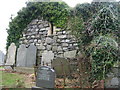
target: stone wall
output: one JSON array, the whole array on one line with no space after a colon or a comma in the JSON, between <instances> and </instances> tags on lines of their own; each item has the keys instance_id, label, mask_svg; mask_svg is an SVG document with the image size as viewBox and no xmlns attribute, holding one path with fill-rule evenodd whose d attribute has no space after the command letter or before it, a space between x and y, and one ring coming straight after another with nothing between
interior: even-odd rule
<instances>
[{"instance_id":1,"label":"stone wall","mask_svg":"<svg viewBox=\"0 0 120 90\"><path fill-rule=\"evenodd\" d=\"M69 58L76 58L76 54L78 49L76 40L75 39L68 31L62 30L55 28L54 27L54 31L53 35L50 35L48 34L50 30L49 22L37 19L36 19L32 21L27 27L24 31L23 33L23 37L20 40L20 44L25 44L27 48L30 44L34 44L37 48L37 64L41 63L41 59L43 63L44 60L46 60L45 63L50 63L50 61L58 57Z\"/></svg>"}]
</instances>

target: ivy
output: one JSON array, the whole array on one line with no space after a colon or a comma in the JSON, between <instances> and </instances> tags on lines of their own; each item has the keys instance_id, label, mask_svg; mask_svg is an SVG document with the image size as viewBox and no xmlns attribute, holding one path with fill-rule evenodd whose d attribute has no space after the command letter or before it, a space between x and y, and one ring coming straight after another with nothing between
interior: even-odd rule
<instances>
[{"instance_id":1,"label":"ivy","mask_svg":"<svg viewBox=\"0 0 120 90\"><path fill-rule=\"evenodd\" d=\"M119 44L120 36L119 38L120 26L120 21L118 13L119 13L119 7L118 3L93 3L91 4L84 4L83 6L81 5L77 5L77 7L73 9L74 17L74 19L71 18L69 22L70 30L76 38L78 41L79 47L82 54L89 60L91 60L88 62L91 62L91 69L90 74L91 72L90 80L92 77L92 80L100 80L105 79L107 74L111 69L116 62L119 61L119 57L118 53L120 52L119 48ZM80 13L82 8L84 8L82 14ZM92 8L93 10L90 9ZM98 4L98 8L97 6ZM97 13L94 13L95 12ZM88 15L85 15L86 14Z\"/></svg>"}]
</instances>

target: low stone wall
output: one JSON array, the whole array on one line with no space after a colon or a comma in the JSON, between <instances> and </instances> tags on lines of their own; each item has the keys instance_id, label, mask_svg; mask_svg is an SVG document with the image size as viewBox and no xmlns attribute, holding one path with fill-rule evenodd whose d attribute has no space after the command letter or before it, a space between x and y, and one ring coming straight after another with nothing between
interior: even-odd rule
<instances>
[{"instance_id":1,"label":"low stone wall","mask_svg":"<svg viewBox=\"0 0 120 90\"><path fill-rule=\"evenodd\" d=\"M30 44L34 44L37 48L37 64L41 63L41 59L43 63L44 59L45 61L45 63L51 63L49 62L55 58L59 57L70 58L76 58L76 54L78 49L77 43L75 39L68 31L62 30L56 31L56 29L53 35L48 35L48 33L50 29L49 22L37 19L35 20L33 20L24 31L23 34L23 36L20 40L20 44L25 44L27 48ZM48 57L45 56L50 56Z\"/></svg>"}]
</instances>

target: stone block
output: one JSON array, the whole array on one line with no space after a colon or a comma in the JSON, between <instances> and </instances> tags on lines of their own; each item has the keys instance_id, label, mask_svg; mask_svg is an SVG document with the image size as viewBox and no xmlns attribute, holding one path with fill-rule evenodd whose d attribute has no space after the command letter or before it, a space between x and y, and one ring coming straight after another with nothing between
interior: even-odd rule
<instances>
[{"instance_id":1,"label":"stone block","mask_svg":"<svg viewBox=\"0 0 120 90\"><path fill-rule=\"evenodd\" d=\"M72 50L74 51L70 51L64 52L64 57L67 58L75 58L76 56L76 54L77 50Z\"/></svg>"},{"instance_id":2,"label":"stone block","mask_svg":"<svg viewBox=\"0 0 120 90\"><path fill-rule=\"evenodd\" d=\"M47 37L45 41L45 42L49 44L53 43L53 39L49 37Z\"/></svg>"},{"instance_id":3,"label":"stone block","mask_svg":"<svg viewBox=\"0 0 120 90\"><path fill-rule=\"evenodd\" d=\"M45 49L45 46L41 43L39 47L38 45L38 49L43 50Z\"/></svg>"},{"instance_id":4,"label":"stone block","mask_svg":"<svg viewBox=\"0 0 120 90\"><path fill-rule=\"evenodd\" d=\"M47 45L46 47L48 51L52 49L52 46L51 45Z\"/></svg>"},{"instance_id":5,"label":"stone block","mask_svg":"<svg viewBox=\"0 0 120 90\"><path fill-rule=\"evenodd\" d=\"M58 47L56 46L52 46L52 51L57 51Z\"/></svg>"},{"instance_id":6,"label":"stone block","mask_svg":"<svg viewBox=\"0 0 120 90\"><path fill-rule=\"evenodd\" d=\"M62 46L68 46L68 43L62 43Z\"/></svg>"},{"instance_id":7,"label":"stone block","mask_svg":"<svg viewBox=\"0 0 120 90\"><path fill-rule=\"evenodd\" d=\"M67 35L58 35L58 38L63 39L63 38L67 38Z\"/></svg>"},{"instance_id":8,"label":"stone block","mask_svg":"<svg viewBox=\"0 0 120 90\"><path fill-rule=\"evenodd\" d=\"M61 46L58 46L57 51L62 51L63 50Z\"/></svg>"}]
</instances>

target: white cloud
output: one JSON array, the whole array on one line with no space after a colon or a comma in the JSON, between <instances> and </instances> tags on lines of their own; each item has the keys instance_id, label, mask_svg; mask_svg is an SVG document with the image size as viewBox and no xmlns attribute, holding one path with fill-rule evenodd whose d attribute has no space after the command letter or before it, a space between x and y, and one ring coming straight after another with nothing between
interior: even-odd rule
<instances>
[{"instance_id":1,"label":"white cloud","mask_svg":"<svg viewBox=\"0 0 120 90\"><path fill-rule=\"evenodd\" d=\"M89 3L93 0L62 0L65 1L69 6L74 7L76 4L81 3L85 3L88 2Z\"/></svg>"}]
</instances>

